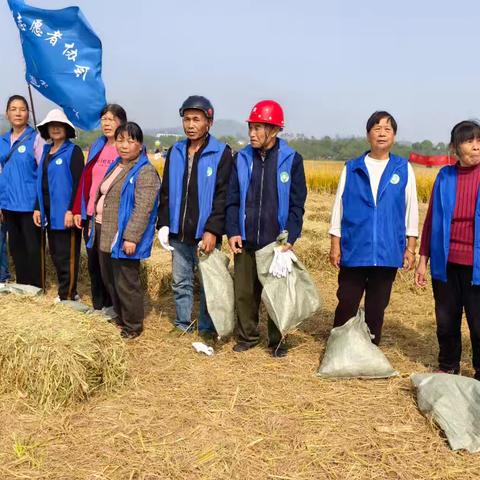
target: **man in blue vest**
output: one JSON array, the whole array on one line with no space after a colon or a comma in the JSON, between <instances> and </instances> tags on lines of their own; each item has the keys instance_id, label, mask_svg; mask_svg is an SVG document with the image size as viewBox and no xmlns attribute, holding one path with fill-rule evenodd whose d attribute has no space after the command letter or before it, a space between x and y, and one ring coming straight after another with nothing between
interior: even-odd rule
<instances>
[{"instance_id":1,"label":"man in blue vest","mask_svg":"<svg viewBox=\"0 0 480 480\"><path fill-rule=\"evenodd\" d=\"M362 297L365 292L365 319L373 338L373 342L379 345L385 310L389 302L393 282L398 268L409 270L414 267L416 239L418 235L418 205L414 172L407 160L391 153L398 125L392 115L384 111L378 111L371 115L366 124L367 138L372 150L346 163L340 178L332 214L330 233L331 239L330 262L339 270L337 295L339 302L335 312L334 327L340 326L356 315Z\"/></svg>"},{"instance_id":2,"label":"man in blue vest","mask_svg":"<svg viewBox=\"0 0 480 480\"><path fill-rule=\"evenodd\" d=\"M172 252L172 285L176 309L175 327L182 332L193 331L191 317L193 305L193 287L194 273L197 267L199 242L204 253L210 254L216 246L221 244L224 227L225 204L232 161L232 155L230 147L209 134L214 119L214 110L210 100L201 96L190 96L185 100L180 109L184 131L187 138L176 143L167 153L160 195L160 202L157 225L160 244L165 249ZM198 331L202 336L211 337L215 334L215 329L207 310L203 288L200 287L200 311L198 323Z\"/></svg>"},{"instance_id":3,"label":"man in blue vest","mask_svg":"<svg viewBox=\"0 0 480 480\"><path fill-rule=\"evenodd\" d=\"M277 136L284 126L284 117L282 108L276 101L264 100L254 106L248 119L250 143L236 155L230 179L227 201L226 218L226 232L229 239L229 245L235 256L234 274L235 301L238 318L238 341L234 348L234 352L245 352L259 343L258 325L259 321L259 311L262 288L258 278L255 256L256 251L275 241L282 231L288 231L288 242L284 249L289 251L301 233L307 191L302 157ZM270 317L268 323L269 346L274 357L284 357L287 353L287 348L279 331Z\"/></svg>"}]
</instances>

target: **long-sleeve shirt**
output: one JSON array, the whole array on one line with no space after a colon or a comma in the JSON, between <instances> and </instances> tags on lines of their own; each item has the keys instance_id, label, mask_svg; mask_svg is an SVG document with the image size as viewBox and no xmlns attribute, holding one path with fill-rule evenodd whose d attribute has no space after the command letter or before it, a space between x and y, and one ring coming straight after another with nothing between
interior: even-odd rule
<instances>
[{"instance_id":1,"label":"long-sleeve shirt","mask_svg":"<svg viewBox=\"0 0 480 480\"><path fill-rule=\"evenodd\" d=\"M450 242L448 262L464 265L473 265L474 224L476 204L480 182L480 166L468 167L457 166L457 182L455 206L451 223L450 238ZM433 190L422 232L422 237L420 251L420 255L430 256L430 245L432 226L432 212Z\"/></svg>"},{"instance_id":2,"label":"long-sleeve shirt","mask_svg":"<svg viewBox=\"0 0 480 480\"><path fill-rule=\"evenodd\" d=\"M80 147L75 144L70 161L70 170L72 178L72 191L71 196L67 210L72 210L78 185L81 177L84 166L84 156ZM52 154L48 154L43 164L42 185L42 189L44 208L48 211L50 208L50 198L48 176L48 167L53 156ZM39 203L37 198L36 209L39 210Z\"/></svg>"},{"instance_id":3,"label":"long-sleeve shirt","mask_svg":"<svg viewBox=\"0 0 480 480\"><path fill-rule=\"evenodd\" d=\"M418 210L418 203L415 176L413 169L408 163L408 177L405 192L405 199L406 213L405 218L406 232L406 236L418 237L418 223L419 219ZM341 225L343 213L342 196L345 188L346 178L346 167L344 167L341 174L332 211L329 234L337 237L341 237ZM374 200L376 203L379 184L383 173L387 165L388 161L382 160L377 160L367 155L365 158L365 163L369 174L371 187Z\"/></svg>"},{"instance_id":4,"label":"long-sleeve shirt","mask_svg":"<svg viewBox=\"0 0 480 480\"><path fill-rule=\"evenodd\" d=\"M184 175L182 193L179 230L178 234L171 233L170 236L191 245L195 245L198 241L196 233L199 215L198 192L198 164L201 154L208 142L208 140L195 154L188 164ZM217 170L215 188L211 213L205 224L204 230L215 235L220 242L224 231L226 198L229 179L232 166L232 153L230 148L227 144L220 161ZM170 195L169 188L169 181L170 149L167 154L160 193L160 200L158 214L157 228L170 225L169 200Z\"/></svg>"}]
</instances>

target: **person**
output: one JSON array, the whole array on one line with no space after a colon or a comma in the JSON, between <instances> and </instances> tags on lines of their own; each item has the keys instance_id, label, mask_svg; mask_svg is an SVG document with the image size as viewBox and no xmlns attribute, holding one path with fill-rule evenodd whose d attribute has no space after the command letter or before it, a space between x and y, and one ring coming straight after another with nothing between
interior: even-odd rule
<instances>
[{"instance_id":1,"label":"person","mask_svg":"<svg viewBox=\"0 0 480 480\"><path fill-rule=\"evenodd\" d=\"M34 128L29 125L29 107L26 99L20 95L13 95L7 100L6 116L11 126L10 130L0 137L0 205L2 224L0 236L3 247L3 252L1 262L3 268L2 279L7 279L9 275L6 270L9 261L5 256L5 233L8 232L8 248L14 264L17 283L32 285L40 288L44 288L41 229L35 226L32 219L37 194L36 190L37 170L43 151L44 141Z\"/></svg>"},{"instance_id":2,"label":"person","mask_svg":"<svg viewBox=\"0 0 480 480\"><path fill-rule=\"evenodd\" d=\"M439 349L438 360L439 371L454 374L459 374L462 347L461 328L463 310L465 312L470 334L472 349L472 361L476 379L480 381L480 259L477 254L480 243L480 199L479 195L480 175L480 124L475 121L463 121L454 126L451 132L450 150L459 159L455 165L443 167L439 172L433 187L427 214L423 228L419 262L415 275L415 282L418 287L425 287L427 267L430 258L430 263Z\"/></svg>"},{"instance_id":3,"label":"person","mask_svg":"<svg viewBox=\"0 0 480 480\"><path fill-rule=\"evenodd\" d=\"M90 219L88 248L93 248L93 241L97 241L102 279L108 290L117 316L114 321L121 329L122 338L131 339L138 337L143 332L144 314L143 291L140 279L140 260L150 256L155 230L160 180L156 171L149 161L143 142L143 133L139 125L133 122L127 122L116 129L114 138L119 156L109 167L96 193L92 218Z\"/></svg>"},{"instance_id":4,"label":"person","mask_svg":"<svg viewBox=\"0 0 480 480\"><path fill-rule=\"evenodd\" d=\"M331 240L330 261L333 266L339 269L337 294L338 302L335 312L334 327L339 327L356 315L362 297L365 292L365 319L376 345L380 342L385 310L389 302L392 286L398 268L403 267L406 272L414 267L416 240L418 236L418 205L414 172L408 161L391 153L397 130L397 124L393 116L384 110L372 113L366 124L367 139L372 149L354 160L347 161L341 175L332 212L330 233Z\"/></svg>"},{"instance_id":5,"label":"person","mask_svg":"<svg viewBox=\"0 0 480 480\"><path fill-rule=\"evenodd\" d=\"M176 309L175 328L182 332L192 331L193 287L194 273L198 264L198 245L200 241L203 252L208 254L221 244L224 227L224 215L227 189L232 161L232 155L230 147L221 142L209 133L214 117L214 108L207 98L200 96L190 96L183 103L179 111L187 139L178 142L168 151L165 163L163 182L160 192L160 202L157 225L159 241L163 248L172 252L172 269L173 281L172 286ZM215 329L207 309L203 287L200 285L200 310L198 324L199 334L209 339L215 336Z\"/></svg>"},{"instance_id":6,"label":"person","mask_svg":"<svg viewBox=\"0 0 480 480\"><path fill-rule=\"evenodd\" d=\"M256 251L275 241L281 232L288 231L288 236L285 251L291 250L295 242L301 235L307 190L302 156L289 146L285 140L277 138L284 125L284 115L281 105L272 100L264 100L257 103L252 109L248 121L250 143L235 156L228 191L226 211L226 230L230 248L234 255L234 280L235 302L238 319L238 341L233 348L235 352L243 352L259 344L258 321L262 286L258 277L255 256ZM284 357L287 353L287 346L280 332L272 320L268 317L268 344L274 357Z\"/></svg>"},{"instance_id":7,"label":"person","mask_svg":"<svg viewBox=\"0 0 480 480\"><path fill-rule=\"evenodd\" d=\"M83 232L85 244L88 244L88 225L94 212L94 203L98 188L108 168L118 157L114 136L117 128L128 121L125 110L119 105L115 104L107 104L100 113L100 122L103 135L98 138L91 146L89 150L86 165L79 183L73 207L74 221L76 227L80 229L84 226ZM90 280L92 303L95 310L100 311L109 316L115 315L108 290L102 279L100 268L98 248L98 238L94 238L92 248L87 248L87 263Z\"/></svg>"},{"instance_id":8,"label":"person","mask_svg":"<svg viewBox=\"0 0 480 480\"><path fill-rule=\"evenodd\" d=\"M54 109L49 112L44 120L38 125L38 129L43 138L50 141L44 147L39 167L37 181L37 203L32 217L35 225L46 229L51 257L56 271L58 282L58 296L55 301L72 300L79 300L77 286L80 252L81 232L74 227L72 209L76 190L84 167L84 157L81 148L70 141L76 137L75 129L62 110Z\"/></svg>"}]
</instances>

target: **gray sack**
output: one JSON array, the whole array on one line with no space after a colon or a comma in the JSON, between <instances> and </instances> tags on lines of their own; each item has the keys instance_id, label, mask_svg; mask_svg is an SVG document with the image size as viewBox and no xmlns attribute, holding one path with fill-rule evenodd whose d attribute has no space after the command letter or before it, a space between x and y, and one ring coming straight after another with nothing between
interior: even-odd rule
<instances>
[{"instance_id":1,"label":"gray sack","mask_svg":"<svg viewBox=\"0 0 480 480\"><path fill-rule=\"evenodd\" d=\"M274 257L274 248L280 246L276 241L255 252L258 277L263 287L261 297L269 315L283 336L295 329L302 322L314 314L321 307L321 300L315 285L305 267L299 260L293 262L292 272L284 278L276 278L269 274L269 269Z\"/></svg>"},{"instance_id":2,"label":"gray sack","mask_svg":"<svg viewBox=\"0 0 480 480\"><path fill-rule=\"evenodd\" d=\"M361 308L355 317L351 319L342 326L333 328L328 339L324 356L316 376L325 377L352 378L385 378L398 375L379 347L372 343L369 329L364 318L364 312Z\"/></svg>"},{"instance_id":3,"label":"gray sack","mask_svg":"<svg viewBox=\"0 0 480 480\"><path fill-rule=\"evenodd\" d=\"M209 255L199 254L199 270L202 283L205 293L207 308L219 337L226 337L232 334L235 326L234 297L234 292L233 279L228 270L229 258L224 253L215 248Z\"/></svg>"},{"instance_id":4,"label":"gray sack","mask_svg":"<svg viewBox=\"0 0 480 480\"><path fill-rule=\"evenodd\" d=\"M444 432L452 450L464 449L472 453L480 452L480 382L472 378L442 373L424 373L422 374L412 374L411 379L412 383L417 390L417 403L420 410L424 415L434 420Z\"/></svg>"},{"instance_id":5,"label":"gray sack","mask_svg":"<svg viewBox=\"0 0 480 480\"><path fill-rule=\"evenodd\" d=\"M0 294L9 294L29 296L36 296L42 294L42 289L31 285L20 284L16 283L0 283Z\"/></svg>"}]
</instances>

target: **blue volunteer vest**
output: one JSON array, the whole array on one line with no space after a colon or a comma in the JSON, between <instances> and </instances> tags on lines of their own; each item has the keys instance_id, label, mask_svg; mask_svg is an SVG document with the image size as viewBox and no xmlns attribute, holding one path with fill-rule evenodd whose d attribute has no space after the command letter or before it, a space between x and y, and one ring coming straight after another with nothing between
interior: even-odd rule
<instances>
[{"instance_id":1,"label":"blue volunteer vest","mask_svg":"<svg viewBox=\"0 0 480 480\"><path fill-rule=\"evenodd\" d=\"M432 211L432 229L430 243L430 265L432 278L445 282L447 282L447 266L450 244L451 223L453 216L456 200L457 178L457 167L455 166L447 166L441 169L437 176L433 190ZM480 194L477 196L474 223L474 233L473 264L472 285L480 285Z\"/></svg>"},{"instance_id":2,"label":"blue volunteer vest","mask_svg":"<svg viewBox=\"0 0 480 480\"><path fill-rule=\"evenodd\" d=\"M92 144L89 150L87 160L86 167L98 156L104 147L107 142L107 138L105 136L101 136ZM85 186L85 176L82 176L81 182L79 188L81 188L82 195L81 196L81 216L83 221L86 221L87 217L87 205L85 201L85 194L84 190Z\"/></svg>"},{"instance_id":3,"label":"blue volunteer vest","mask_svg":"<svg viewBox=\"0 0 480 480\"><path fill-rule=\"evenodd\" d=\"M408 180L408 161L402 158L391 154L380 181L375 205L364 155L346 163L346 181L342 199L343 214L341 225L341 265L347 267L373 266L392 267L401 268L406 245L406 236L405 217L406 213L405 198L405 191Z\"/></svg>"},{"instance_id":4,"label":"blue volunteer vest","mask_svg":"<svg viewBox=\"0 0 480 480\"><path fill-rule=\"evenodd\" d=\"M42 223L44 227L49 223L51 230L65 230L64 218L69 206L71 200L73 181L71 174L70 166L72 153L75 145L67 139L56 153L52 157L47 168L49 190L50 202L50 218L46 218L42 189L43 169L43 165L52 147L51 143L44 146L41 162L38 167L37 186L37 194L39 201Z\"/></svg>"},{"instance_id":5,"label":"blue volunteer vest","mask_svg":"<svg viewBox=\"0 0 480 480\"><path fill-rule=\"evenodd\" d=\"M122 251L123 241L123 235L132 214L134 208L135 198L135 187L138 176L142 168L150 163L144 150L135 166L130 170L125 178L122 188L120 199L118 218L118 230L112 247L111 254L111 258L136 259L144 259L150 256L154 238L159 196L158 191L148 222L146 229L140 241L136 246L135 254L131 255L127 255ZM120 158L112 163L107 171L106 176L119 164ZM92 220L94 225L94 218Z\"/></svg>"},{"instance_id":6,"label":"blue volunteer vest","mask_svg":"<svg viewBox=\"0 0 480 480\"><path fill-rule=\"evenodd\" d=\"M289 202L291 183L291 169L295 155L295 151L288 145L286 141L279 139L279 143L277 165L277 180L278 210L277 219L281 231L285 230L288 218L289 208ZM238 152L236 162L240 193L239 223L242 240L246 240L245 224L246 208L246 199L251 180L253 165L253 149L251 145L248 145Z\"/></svg>"},{"instance_id":7,"label":"blue volunteer vest","mask_svg":"<svg viewBox=\"0 0 480 480\"><path fill-rule=\"evenodd\" d=\"M27 125L26 131L10 147L11 135L11 130L0 137L0 163L2 167L2 172L0 175L0 209L22 212L33 212L36 200L37 163L34 154L34 145L37 135L34 129ZM10 157L6 162L7 157L12 149L12 153Z\"/></svg>"},{"instance_id":8,"label":"blue volunteer vest","mask_svg":"<svg viewBox=\"0 0 480 480\"><path fill-rule=\"evenodd\" d=\"M212 211L213 200L215 189L218 166L224 152L226 145L220 142L214 137L210 135L208 143L202 151L198 160L197 173L199 215L196 232L196 238L202 237L205 225ZM175 234L179 234L180 220L180 213L183 191L183 182L185 171L187 164L187 139L174 144L170 153L169 162L169 201L170 231Z\"/></svg>"}]
</instances>

